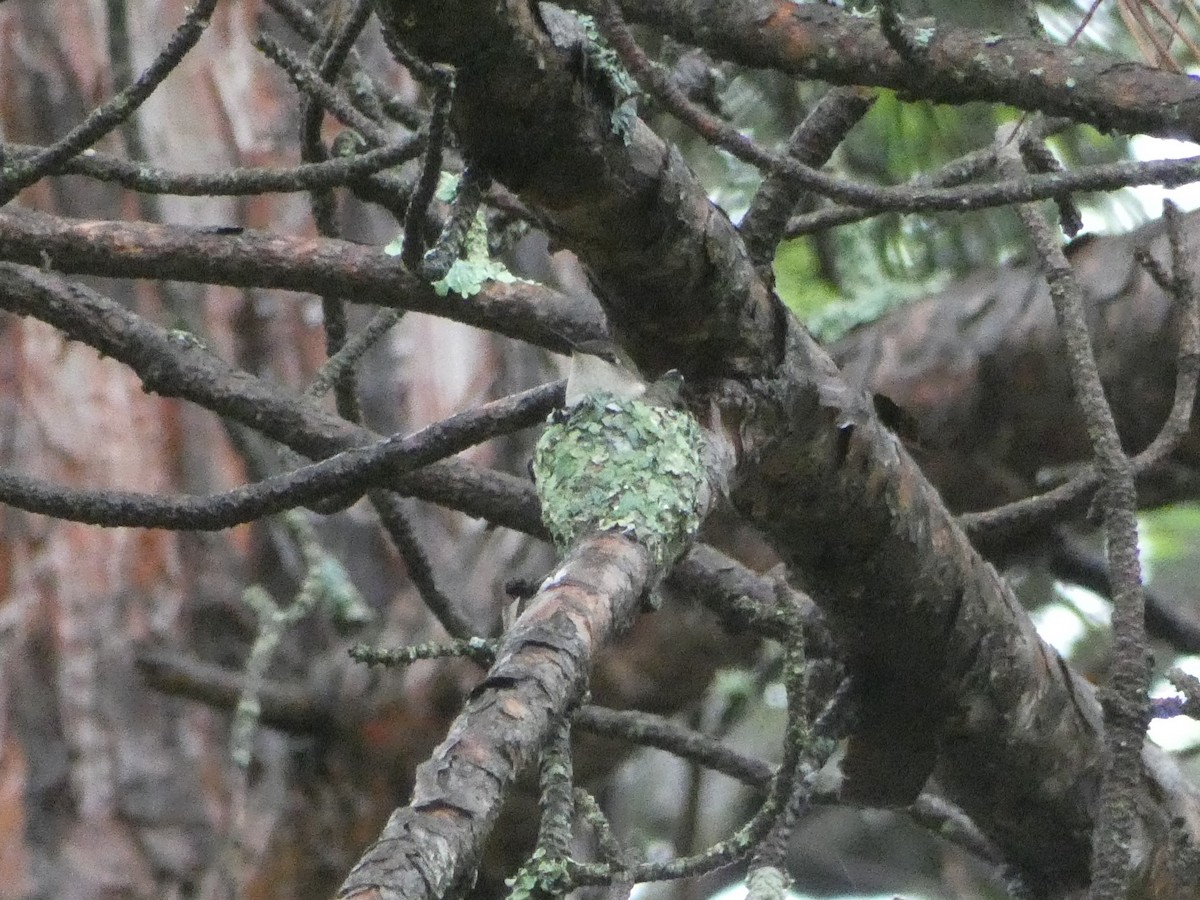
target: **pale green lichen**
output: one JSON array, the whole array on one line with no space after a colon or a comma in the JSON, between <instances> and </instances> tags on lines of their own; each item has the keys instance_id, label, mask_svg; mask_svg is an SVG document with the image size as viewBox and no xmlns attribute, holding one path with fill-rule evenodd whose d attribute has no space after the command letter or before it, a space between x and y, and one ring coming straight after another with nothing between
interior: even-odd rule
<instances>
[{"instance_id":1,"label":"pale green lichen","mask_svg":"<svg viewBox=\"0 0 1200 900\"><path fill-rule=\"evenodd\" d=\"M576 14L586 37L583 46L586 67L606 84L612 96L613 108L610 117L611 130L627 145L631 143L633 126L636 121L639 92L637 83L625 68L615 50L609 45L592 16L585 14Z\"/></svg>"},{"instance_id":2,"label":"pale green lichen","mask_svg":"<svg viewBox=\"0 0 1200 900\"><path fill-rule=\"evenodd\" d=\"M563 896L566 892L565 887L569 884L570 870L566 859L549 855L543 847L537 847L515 876L506 879L505 883L509 890L507 900L536 900Z\"/></svg>"},{"instance_id":3,"label":"pale green lichen","mask_svg":"<svg viewBox=\"0 0 1200 900\"><path fill-rule=\"evenodd\" d=\"M212 352L206 342L200 337L187 329L177 328L169 331L167 336L169 341L179 346L186 348L193 348Z\"/></svg>"},{"instance_id":4,"label":"pale green lichen","mask_svg":"<svg viewBox=\"0 0 1200 900\"><path fill-rule=\"evenodd\" d=\"M439 174L438 184L435 191L435 198L444 203L452 203L457 197L459 187L461 180L460 174L448 172L443 170Z\"/></svg>"},{"instance_id":5,"label":"pale green lichen","mask_svg":"<svg viewBox=\"0 0 1200 900\"><path fill-rule=\"evenodd\" d=\"M507 284L518 283L535 283L514 276L501 261L491 257L488 244L488 228L484 211L478 210L465 238L461 257L455 260L444 277L430 283L439 297L446 297L450 292L466 299L480 293L488 282ZM452 202L457 191L459 177L442 174L438 189L437 197L444 202ZM403 232L384 248L384 253L390 256L398 256L403 253L404 237Z\"/></svg>"},{"instance_id":6,"label":"pale green lichen","mask_svg":"<svg viewBox=\"0 0 1200 900\"><path fill-rule=\"evenodd\" d=\"M560 551L564 551L582 536L597 531L620 531L648 548L657 566L666 566L681 553L699 528L705 475L703 459L703 436L697 421L686 412L604 394L585 395L562 420L551 424L539 439L532 463L544 522Z\"/></svg>"},{"instance_id":7,"label":"pale green lichen","mask_svg":"<svg viewBox=\"0 0 1200 900\"><path fill-rule=\"evenodd\" d=\"M930 45L936 34L936 29L932 27L917 27L912 34L912 42L915 47L923 49L927 49Z\"/></svg>"}]
</instances>

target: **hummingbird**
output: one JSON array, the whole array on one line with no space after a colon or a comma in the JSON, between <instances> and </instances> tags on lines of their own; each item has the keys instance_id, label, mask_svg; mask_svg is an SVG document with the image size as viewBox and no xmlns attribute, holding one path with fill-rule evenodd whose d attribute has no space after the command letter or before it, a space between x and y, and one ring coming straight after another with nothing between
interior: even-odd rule
<instances>
[{"instance_id":1,"label":"hummingbird","mask_svg":"<svg viewBox=\"0 0 1200 900\"><path fill-rule=\"evenodd\" d=\"M682 395L683 375L674 368L648 384L636 365L625 351L611 340L584 341L574 347L567 383L565 405L570 408L586 395L593 393L606 393L623 400L639 399L652 406L670 407L677 404Z\"/></svg>"}]
</instances>

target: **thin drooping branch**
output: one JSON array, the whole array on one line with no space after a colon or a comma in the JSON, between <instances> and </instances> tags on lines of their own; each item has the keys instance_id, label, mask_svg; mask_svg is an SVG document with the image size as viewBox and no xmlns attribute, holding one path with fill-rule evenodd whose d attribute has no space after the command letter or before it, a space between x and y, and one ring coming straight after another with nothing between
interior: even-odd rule
<instances>
[{"instance_id":1,"label":"thin drooping branch","mask_svg":"<svg viewBox=\"0 0 1200 900\"><path fill-rule=\"evenodd\" d=\"M71 220L26 210L8 209L0 212L0 258L71 274L90 274L121 278L145 278L334 294L359 302L434 314L567 353L575 346L605 337L601 318L592 310L544 286L523 282L508 284L489 282L474 297L439 296L432 286L377 248L333 239L291 237L247 230L227 235L211 229L143 223Z\"/></svg>"},{"instance_id":2,"label":"thin drooping branch","mask_svg":"<svg viewBox=\"0 0 1200 900\"><path fill-rule=\"evenodd\" d=\"M582 707L574 714L574 723L580 729L611 737L618 737L638 745L660 749L756 787L766 787L773 772L773 766L763 760L742 754L704 734L657 715L632 711L619 711L591 705Z\"/></svg>"},{"instance_id":3,"label":"thin drooping branch","mask_svg":"<svg viewBox=\"0 0 1200 900\"><path fill-rule=\"evenodd\" d=\"M764 800L752 816L736 833L700 852L662 862L647 862L631 867L607 861L600 863L576 863L571 868L571 886L675 879L707 873L747 857L778 827L788 819L788 807L795 803L807 803L813 792L813 784L805 777L822 764L825 755L810 741L805 688L807 672L804 662L803 642L797 640L786 645L783 663L783 680L787 696L787 723L784 730L781 759L770 782Z\"/></svg>"},{"instance_id":4,"label":"thin drooping branch","mask_svg":"<svg viewBox=\"0 0 1200 900\"><path fill-rule=\"evenodd\" d=\"M368 497L378 516L381 525L404 562L410 581L417 590L422 601L438 620L451 637L463 639L476 634L487 626L478 626L468 620L458 609L459 605L442 590L435 575L433 566L412 525L401 495L392 490L379 488L369 492Z\"/></svg>"},{"instance_id":5,"label":"thin drooping branch","mask_svg":"<svg viewBox=\"0 0 1200 900\"><path fill-rule=\"evenodd\" d=\"M363 328L348 337L345 343L334 353L327 358L304 391L305 396L313 398L323 397L344 373L353 369L367 351L377 343L399 320L403 314L403 310L385 309L376 313Z\"/></svg>"}]
</instances>

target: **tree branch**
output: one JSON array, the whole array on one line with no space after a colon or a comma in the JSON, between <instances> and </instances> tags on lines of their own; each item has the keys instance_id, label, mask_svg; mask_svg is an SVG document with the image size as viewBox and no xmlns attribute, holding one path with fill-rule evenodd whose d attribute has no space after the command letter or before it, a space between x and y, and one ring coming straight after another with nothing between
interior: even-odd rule
<instances>
[{"instance_id":1,"label":"tree branch","mask_svg":"<svg viewBox=\"0 0 1200 900\"><path fill-rule=\"evenodd\" d=\"M393 813L379 838L363 855L337 893L342 898L438 898L448 896L472 875L505 796L540 751L555 724L564 718L585 690L593 652L630 626L653 572L648 553L637 542L610 532L585 539L566 559L503 640L494 664L429 760L418 768L411 803Z\"/></svg>"},{"instance_id":2,"label":"tree branch","mask_svg":"<svg viewBox=\"0 0 1200 900\"><path fill-rule=\"evenodd\" d=\"M1186 76L1153 68L1101 51L1053 44L1047 41L967 29L925 19L908 23L923 28L921 65L909 65L890 43L874 16L855 15L830 5L815 3L796 4L787 0L747 0L735 3L682 0L622 0L621 5L629 20L651 25L683 42L703 47L717 57L754 68L766 68L845 85L865 85L892 88L914 98L958 104L983 100L1071 118L1105 131L1114 130L1200 141L1200 84Z\"/></svg>"},{"instance_id":3,"label":"tree branch","mask_svg":"<svg viewBox=\"0 0 1200 900\"><path fill-rule=\"evenodd\" d=\"M280 389L226 363L186 333L173 332L152 323L90 289L55 276L8 264L0 264L0 307L14 313L34 317L132 368L148 392L188 400L271 438L310 458L322 459L345 450L369 445L382 438L376 432L349 422L323 409L315 400L289 396ZM393 491L453 508L503 526L543 536L536 497L529 482L501 472L486 471L458 460L443 460L392 480Z\"/></svg>"},{"instance_id":4,"label":"tree branch","mask_svg":"<svg viewBox=\"0 0 1200 900\"><path fill-rule=\"evenodd\" d=\"M12 208L0 212L0 258L67 273L171 280L338 295L354 301L442 316L563 352L605 335L600 319L581 303L538 284L489 282L480 293L468 299L453 295L439 297L431 286L376 247L323 238L300 238L246 230L230 235L215 229L127 222L75 220Z\"/></svg>"},{"instance_id":5,"label":"tree branch","mask_svg":"<svg viewBox=\"0 0 1200 900\"><path fill-rule=\"evenodd\" d=\"M606 99L582 86L569 53L555 45L526 5L439 7L436 16L421 3L378 0L381 16L417 54L459 66L456 124L467 151L538 210L559 240L577 251L596 279L608 318L636 360L652 373L675 367L686 373L700 409L720 408L710 425L736 448L741 466L733 501L767 535L787 562L806 577L847 653L863 720L847 760L849 792L869 802L911 801L934 766L949 793L1039 890L1064 892L1087 884L1090 831L1101 757L1099 708L1090 687L1041 641L1010 591L970 544L912 459L878 420L867 397L842 382L832 361L790 317L759 279L734 228L709 202L683 162L646 129L633 122L627 143L612 132ZM1165 834L1169 815L1147 789L1145 835ZM826 6L777 4L780 15L833 14ZM444 26L448 14L471 19L469 43ZM1151 837L1147 858L1166 848Z\"/></svg>"}]
</instances>

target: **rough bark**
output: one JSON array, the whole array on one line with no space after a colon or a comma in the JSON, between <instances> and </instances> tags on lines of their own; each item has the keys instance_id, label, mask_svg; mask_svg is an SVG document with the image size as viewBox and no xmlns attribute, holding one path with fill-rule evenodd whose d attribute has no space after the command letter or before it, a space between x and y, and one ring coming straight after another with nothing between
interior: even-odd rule
<instances>
[{"instance_id":1,"label":"rough bark","mask_svg":"<svg viewBox=\"0 0 1200 900\"><path fill-rule=\"evenodd\" d=\"M705 48L717 57L757 68L769 68L839 84L887 86L914 97L952 103L986 100L1068 117L1104 129L1197 140L1200 135L1200 87L1187 79L1110 54L1023 37L955 26L929 19L908 21L915 58L905 60L883 33L877 15L858 15L826 4L797 4L784 0L711 0L705 3L688 0L630 0L621 4L629 20L650 24L679 40Z\"/></svg>"},{"instance_id":2,"label":"rough bark","mask_svg":"<svg viewBox=\"0 0 1200 900\"><path fill-rule=\"evenodd\" d=\"M635 542L616 533L585 538L566 558L502 642L496 660L431 758L418 768L412 800L394 813L380 836L363 855L340 888L340 897L446 897L472 877L503 803L518 778L537 757L555 724L567 716L586 690L595 652L630 626L654 570L649 552Z\"/></svg>"},{"instance_id":3,"label":"rough bark","mask_svg":"<svg viewBox=\"0 0 1200 900\"><path fill-rule=\"evenodd\" d=\"M886 395L917 419L917 454L923 469L955 511L986 509L1036 492L1041 471L1050 476L1087 458L1086 435L1074 403L1046 285L1035 264L1020 260L996 270L983 271L850 334L830 349L848 382ZM1088 238L1069 248L1069 257L1088 299L1089 321L1106 386L1126 451L1136 453L1147 446L1160 429L1171 406L1179 341L1179 309L1135 260L1135 251L1143 247L1161 261L1168 259L1164 224L1156 220L1126 235ZM1140 495L1143 504L1195 497L1196 482L1186 476L1200 464L1200 433L1195 426L1175 454L1177 469L1144 481ZM1200 215L1191 214L1184 219L1185 247L1193 259L1200 244Z\"/></svg>"},{"instance_id":4,"label":"rough bark","mask_svg":"<svg viewBox=\"0 0 1200 900\"><path fill-rule=\"evenodd\" d=\"M460 120L468 138L507 183L520 188L561 239L587 259L626 343L649 369L685 368L697 402L742 450L744 478L738 505L774 532L774 541L831 610L858 668L865 705L886 707L875 724L920 761L930 749L897 714L913 708L889 692L898 677L931 700L914 718L939 736L943 775L1010 855L1050 890L1080 883L1096 745L1092 696L1030 632L1027 620L954 528L941 504L857 391L839 384L826 358L798 332L748 265L728 221L709 205L680 160L639 125L630 148L613 139L606 105L581 78L578 59L547 43L523 6L497 32L490 2L437 11L418 37L465 53ZM215 768L224 756L219 725L202 714L163 707L129 678L130 640L137 635L177 636L177 595L227 597L256 555L243 532L217 551L150 537L91 540L78 527L43 525L5 512L0 574L18 573L16 617L28 667L5 669L7 731L0 746L0 869L3 884L30 885L49 867L83 891L119 889L150 897L177 888L209 859L213 812L224 800ZM902 65L874 26L818 5L630 4L631 12L670 10L682 30L730 55L857 82L868 68L847 59L876 60L877 81L966 97L970 91L1107 124L1193 132L1194 83L1089 55L1078 61L1044 45L939 29L931 43L930 74ZM92 224L2 216L7 260L43 265L42 248L60 271L328 290L474 321L552 348L600 331L597 319L560 308L553 292L521 287L490 289L479 303L455 306L400 278L385 257L351 244L121 224L120 193L73 178L39 183L21 199L92 219ZM42 317L134 366L147 384L226 412L318 457L375 437L224 366L204 352L137 329L120 306L91 305L52 275L4 267L8 308ZM61 366L64 379L41 421L57 426L82 385L105 394L92 408L99 429L132 416L112 458L96 443L51 473L77 485L169 486L175 472L127 466L161 440L188 490L205 491L242 479L233 454L198 452L198 434L218 430L175 404L137 394L127 373L30 325L5 325L4 340L31 353L6 353L5 384L31 387L30 374ZM220 66L263 74L241 56L253 12L223 3L208 45L225 55L147 104L146 134L180 168L265 159L285 105L266 90L241 103ZM80 52L61 52L46 40L0 56L0 66L33 60L43 81L0 78L7 136L44 143L81 117L102 79L95 30L81 4L15 4L0 10L6 26L18 7L28 19L1 36L63 33ZM300 349L269 360L285 380L307 371L319 353L298 304L269 322L233 291L186 294L184 308L201 316L226 354L258 368L270 342ZM447 462L397 486L525 531L539 528L527 483ZM400 768L426 749L457 695L433 678L358 723L380 753L357 767ZM1178 814L1195 833L1192 795L1169 764L1149 753L1147 779L1155 789L1137 845L1146 869L1165 868L1164 816ZM209 200L192 209L167 200L168 218L207 223L293 221L304 214L296 201ZM723 646L712 646L683 678L669 668L621 696L676 709L694 697ZM258 871L258 885L313 890L298 863L323 834L286 845ZM213 643L228 627L229 603L194 612L196 641ZM745 55L756 37L725 11L768 10L763 55ZM18 462L53 461L70 434L47 427L48 452L20 443ZM314 802L292 817L275 795L262 834L330 808ZM391 599L402 568L380 551L369 575ZM866 775L889 781L898 761L887 749L863 756ZM80 572L77 559L110 563L87 588L58 589ZM177 18L183 4L144 4L132 13L146 22ZM663 668L684 660L661 652L657 618L642 653ZM247 249L279 251L260 273L237 260ZM982 442L1025 479L1033 463ZM107 286L129 303L146 291L120 282ZM166 417L167 428L142 428L147 408ZM59 77L70 87L66 105L50 102ZM1118 82L1151 112L1134 112ZM211 119L224 123L220 141L204 128ZM204 748L200 764L175 743ZM275 743L270 772L289 754ZM137 258L159 241L153 266ZM984 318L1008 304L987 302ZM831 36L845 52L826 54ZM377 797L396 789L380 780Z\"/></svg>"},{"instance_id":5,"label":"rough bark","mask_svg":"<svg viewBox=\"0 0 1200 900\"><path fill-rule=\"evenodd\" d=\"M21 209L8 209L0 214L0 257L43 267L48 270L122 278L163 277L202 284L249 286L343 295L354 302L425 312L526 340L565 353L573 346L604 336L595 310L540 285L491 283L469 301L455 295L439 296L431 286L377 248L329 238L302 238L239 230L233 236L212 228L108 221L79 221Z\"/></svg>"},{"instance_id":6,"label":"rough bark","mask_svg":"<svg viewBox=\"0 0 1200 900\"><path fill-rule=\"evenodd\" d=\"M612 134L604 101L581 87L570 54L555 46L526 4L464 4L449 18L469 24L469 34L457 34L422 4L380 2L379 9L401 40L425 58L460 67L454 118L469 153L540 213L554 236L577 251L595 278L610 322L636 360L653 372L676 366L690 378L698 407L719 413L711 425L725 431L741 462L733 501L770 539L825 609L847 653L866 715L851 751L849 793L875 802L911 798L935 764L946 788L1036 887L1050 892L1081 889L1087 882L1088 843L1100 766L1099 709L1089 688L1037 636L1010 591L967 541L935 491L893 435L879 423L866 396L843 383L829 357L789 318L750 266L734 228L707 200L677 156L645 128L634 126L628 146ZM1148 770L1137 860L1141 867L1170 852L1164 841L1176 810L1154 804L1154 776ZM1194 798L1177 796L1194 830L1200 823Z\"/></svg>"}]
</instances>

